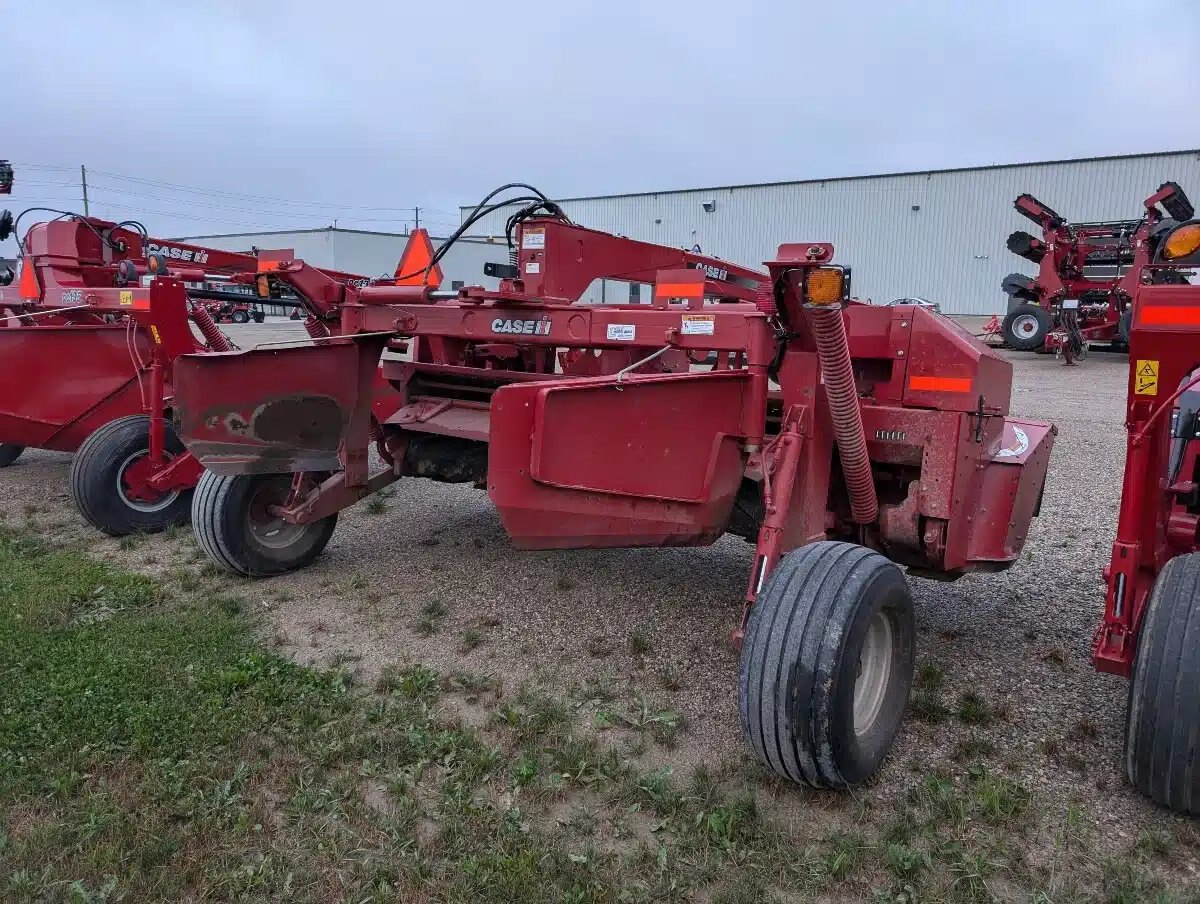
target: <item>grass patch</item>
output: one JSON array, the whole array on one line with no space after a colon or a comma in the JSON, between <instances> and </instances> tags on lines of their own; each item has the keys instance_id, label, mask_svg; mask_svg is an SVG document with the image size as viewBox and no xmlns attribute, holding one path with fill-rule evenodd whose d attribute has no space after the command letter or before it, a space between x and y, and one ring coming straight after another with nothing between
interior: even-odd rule
<instances>
[{"instance_id":1,"label":"grass patch","mask_svg":"<svg viewBox=\"0 0 1200 904\"><path fill-rule=\"evenodd\" d=\"M438 632L448 612L447 608L443 602L435 598L430 600L422 607L421 618L417 621L415 628L419 634L426 636L432 635Z\"/></svg>"},{"instance_id":2,"label":"grass patch","mask_svg":"<svg viewBox=\"0 0 1200 904\"><path fill-rule=\"evenodd\" d=\"M962 694L959 701L959 707L957 713L959 719L966 724L976 726L986 726L995 721L996 715L988 702L975 692L969 691Z\"/></svg>"},{"instance_id":3,"label":"grass patch","mask_svg":"<svg viewBox=\"0 0 1200 904\"><path fill-rule=\"evenodd\" d=\"M912 693L909 705L909 714L917 720L931 724L936 724L944 721L951 713L936 693L927 689L918 689Z\"/></svg>"},{"instance_id":4,"label":"grass patch","mask_svg":"<svg viewBox=\"0 0 1200 904\"><path fill-rule=\"evenodd\" d=\"M1101 865L1089 851L1079 815L1046 829L1044 812L1015 778L974 764L988 752L975 734L960 742L962 759L974 765L915 777L908 792L883 804L869 786L851 796L803 791L732 762L674 770L672 756L651 745L672 745L683 719L637 684L615 676L583 678L564 691L559 680L529 682L511 694L494 675L440 674L420 663L388 666L372 687L357 687L341 672L308 669L262 650L252 620L262 608L228 589L178 588L28 539L0 529L0 900L140 901L144 900L590 902L849 900L987 900L998 891L1024 901L1048 881L1022 859L1023 847L1051 840L1057 853L1054 889L1083 888L1079 900L1152 901L1165 885L1159 876L1185 860L1189 835L1144 831L1126 854ZM678 674L646 672L646 685L679 686ZM923 676L921 690L937 704L938 681Z\"/></svg>"}]
</instances>

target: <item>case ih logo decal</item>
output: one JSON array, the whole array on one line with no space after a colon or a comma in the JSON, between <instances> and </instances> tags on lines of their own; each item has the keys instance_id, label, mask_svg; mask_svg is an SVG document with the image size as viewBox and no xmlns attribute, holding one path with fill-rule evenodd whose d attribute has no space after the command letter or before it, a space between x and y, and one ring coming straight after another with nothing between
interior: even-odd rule
<instances>
[{"instance_id":1,"label":"case ih logo decal","mask_svg":"<svg viewBox=\"0 0 1200 904\"><path fill-rule=\"evenodd\" d=\"M714 265L699 263L692 263L688 266L693 269L698 269L705 273L706 278L717 281L728 281L728 269Z\"/></svg>"},{"instance_id":2,"label":"case ih logo decal","mask_svg":"<svg viewBox=\"0 0 1200 904\"><path fill-rule=\"evenodd\" d=\"M199 264L207 263L208 253L204 251L186 249L153 243L146 243L145 250L145 255L160 254L170 259Z\"/></svg>"},{"instance_id":3,"label":"case ih logo decal","mask_svg":"<svg viewBox=\"0 0 1200 904\"><path fill-rule=\"evenodd\" d=\"M542 335L549 335L551 326L551 319L547 317L536 320L511 319L497 318L492 323L492 332L499 334Z\"/></svg>"}]
</instances>

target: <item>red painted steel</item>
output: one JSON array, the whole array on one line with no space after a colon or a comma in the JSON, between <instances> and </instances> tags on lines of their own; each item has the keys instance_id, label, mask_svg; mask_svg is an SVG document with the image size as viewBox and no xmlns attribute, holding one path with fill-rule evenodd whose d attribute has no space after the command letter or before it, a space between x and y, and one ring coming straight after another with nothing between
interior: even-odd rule
<instances>
[{"instance_id":1,"label":"red painted steel","mask_svg":"<svg viewBox=\"0 0 1200 904\"><path fill-rule=\"evenodd\" d=\"M597 233L552 215L521 220L514 233L515 266L496 291L475 287L441 293L428 286L341 286L298 261L275 268L270 278L297 291L316 320L338 323L340 334L310 348L182 357L175 368L175 409L185 444L208 468L223 474L322 471L320 486L273 512L294 524L315 521L406 475L473 483L487 489L515 545L525 548L698 544L735 529L757 546L746 606L783 552L825 537L854 539L914 568L946 576L1008 567L1019 555L1044 482L1054 431L1050 425L1008 417L1012 364L945 319L919 308L841 304L831 312L845 332L853 390L849 407L860 416L877 512L854 519L845 471L837 466L836 439L816 336L804 315L807 275L833 258L830 244L783 245L764 274L701 255ZM383 362L383 373L401 397L398 409L378 425L386 468L369 475L364 454L371 437L369 385L382 349L401 342L412 360ZM618 277L657 285L652 304L584 305L576 299L595 279Z\"/></svg>"},{"instance_id":2,"label":"red painted steel","mask_svg":"<svg viewBox=\"0 0 1200 904\"><path fill-rule=\"evenodd\" d=\"M92 218L74 217L33 225L21 240L20 276L15 285L0 288L0 356L0 443L73 452L99 427L122 416L149 414L149 455L123 473L126 496L146 501L168 491L193 487L203 470L191 455L172 456L165 448L166 424L171 412L173 361L183 353L230 350L231 346L202 303L188 297L204 291L182 283L221 282L257 267L256 256L155 239L130 226ZM381 383L380 406L389 415L395 395ZM264 259L291 258L292 251L263 251ZM330 277L343 281L362 278L330 271ZM206 341L202 345L191 332L189 317ZM149 288L142 283L154 272L161 274Z\"/></svg>"},{"instance_id":3,"label":"red painted steel","mask_svg":"<svg viewBox=\"0 0 1200 904\"><path fill-rule=\"evenodd\" d=\"M1154 271L1148 271L1155 232L1161 229L1167 216L1192 217L1191 204L1177 183L1167 182L1143 202L1143 216L1138 220L1072 224L1031 195L1023 194L1013 203L1017 211L1039 225L1043 233L1040 240L1021 232L1013 233L1007 242L1011 251L1038 264L1038 274L1033 280L1016 273L1004 280L1014 301L1032 302L1050 311L1058 327L1047 334L1045 350L1052 351L1065 345L1069 332L1060 315L1064 300L1078 301L1077 318L1081 341L1123 342L1121 320L1130 310L1139 284ZM1095 276L1096 267L1112 272L1107 275ZM1171 271L1158 271L1161 276L1172 277Z\"/></svg>"},{"instance_id":4,"label":"red painted steel","mask_svg":"<svg viewBox=\"0 0 1200 904\"><path fill-rule=\"evenodd\" d=\"M1163 284L1157 279L1137 286L1130 340L1126 426L1127 451L1116 537L1104 576L1106 584L1105 611L1094 640L1093 661L1097 670L1130 676L1133 667L1139 631L1153 585L1161 569L1175 556L1200 551L1200 298L1200 286ZM1157 252L1151 269L1177 273L1200 266L1200 254L1170 263Z\"/></svg>"}]
</instances>

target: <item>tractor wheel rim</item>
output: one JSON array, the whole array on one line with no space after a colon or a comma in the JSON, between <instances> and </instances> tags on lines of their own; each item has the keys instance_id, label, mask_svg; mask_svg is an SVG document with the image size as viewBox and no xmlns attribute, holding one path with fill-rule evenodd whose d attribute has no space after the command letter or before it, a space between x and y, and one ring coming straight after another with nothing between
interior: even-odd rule
<instances>
[{"instance_id":1,"label":"tractor wheel rim","mask_svg":"<svg viewBox=\"0 0 1200 904\"><path fill-rule=\"evenodd\" d=\"M1029 337L1035 335L1039 329L1037 318L1032 315L1024 314L1014 319L1013 326L1013 332L1018 335L1024 337Z\"/></svg>"},{"instance_id":2,"label":"tractor wheel rim","mask_svg":"<svg viewBox=\"0 0 1200 904\"><path fill-rule=\"evenodd\" d=\"M172 504L179 496L179 491L175 490L162 494L152 501L134 499L127 492L125 480L125 475L131 466L145 457L149 454L147 450L138 450L126 458L119 467L116 477L116 481L118 496L126 506L139 512L152 513L164 510Z\"/></svg>"},{"instance_id":3,"label":"tractor wheel rim","mask_svg":"<svg viewBox=\"0 0 1200 904\"><path fill-rule=\"evenodd\" d=\"M880 715L890 684L892 667L893 631L891 620L883 610L874 614L868 626L859 657L854 691L853 716L855 734L860 736L870 731Z\"/></svg>"},{"instance_id":4,"label":"tractor wheel rim","mask_svg":"<svg viewBox=\"0 0 1200 904\"><path fill-rule=\"evenodd\" d=\"M251 534L260 545L275 550L283 550L292 546L304 537L310 525L293 524L271 513L267 507L284 504L289 493L290 479L287 487L281 493L277 484L268 484L259 488L251 498L248 513L248 526Z\"/></svg>"}]
</instances>

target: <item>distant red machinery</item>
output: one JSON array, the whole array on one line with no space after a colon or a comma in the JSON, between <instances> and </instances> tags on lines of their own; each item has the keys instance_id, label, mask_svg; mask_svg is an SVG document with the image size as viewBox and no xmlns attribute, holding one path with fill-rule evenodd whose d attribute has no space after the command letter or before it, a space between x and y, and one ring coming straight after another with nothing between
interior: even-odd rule
<instances>
[{"instance_id":1,"label":"distant red machinery","mask_svg":"<svg viewBox=\"0 0 1200 904\"><path fill-rule=\"evenodd\" d=\"M178 355L202 351L228 351L233 347L217 327L201 299L221 298L223 292L204 287L259 265L255 257L149 238L141 225L69 216L33 226L22 239L19 274L0 287L0 466L12 464L27 447L79 452L72 464L71 491L80 510L93 525L113 535L156 530L188 519L191 491L202 469L176 439L170 423L171 366ZM165 277L154 324L150 327L150 289L142 283L155 273ZM0 241L16 227L10 213L0 214Z\"/></svg>"},{"instance_id":2,"label":"distant red machinery","mask_svg":"<svg viewBox=\"0 0 1200 904\"><path fill-rule=\"evenodd\" d=\"M742 619L733 634L742 647L739 704L747 741L763 763L784 777L826 787L854 786L876 771L898 730L912 678L915 632L909 587L893 561L941 578L1005 569L1018 558L1040 499L1055 429L1048 424L1008 417L1012 364L931 312L910 306L876 307L846 301L846 278L827 243L784 244L761 273L706 256L593 231L571 223L557 206L533 189L507 224L511 261L487 266L501 286L441 292L424 285L343 286L298 261L278 264L269 278L291 288L338 336L304 347L182 357L176 364L174 409L184 443L206 468L192 504L196 538L215 563L241 575L270 575L301 567L320 555L335 527L338 512L404 476L485 487L513 544L522 549L704 545L732 532L755 544ZM653 303L600 305L575 303L600 278L654 284ZM409 351L411 360L384 359L381 368L402 402L389 417L372 416L371 382L385 349ZM449 241L493 209L492 193ZM372 473L367 453L373 445L384 465Z\"/></svg>"},{"instance_id":3,"label":"distant red machinery","mask_svg":"<svg viewBox=\"0 0 1200 904\"><path fill-rule=\"evenodd\" d=\"M1116 539L1104 576L1107 587L1104 617L1094 639L1095 668L1131 677L1126 740L1126 771L1133 784L1158 802L1181 812L1200 815L1200 287L1163 277L1200 266L1200 221L1178 223L1156 237L1149 265L1151 278L1136 284L1130 333L1127 411L1127 450Z\"/></svg>"},{"instance_id":4,"label":"distant red machinery","mask_svg":"<svg viewBox=\"0 0 1200 904\"><path fill-rule=\"evenodd\" d=\"M1145 214L1138 220L1097 223L1072 224L1032 196L1024 193L1013 203L1017 211L1042 227L1041 239L1020 231L1011 234L1006 245L1014 253L1039 265L1036 278L1014 272L1003 280L1003 289L1009 297L1009 310L1003 322L1003 336L1008 345L1019 350L1063 351L1069 363L1086 352L1088 342L1107 342L1123 348L1128 345L1132 298L1149 265L1152 236L1194 216L1192 205L1180 187L1169 181L1143 202ZM1159 279L1178 279L1177 272L1159 273Z\"/></svg>"},{"instance_id":5,"label":"distant red machinery","mask_svg":"<svg viewBox=\"0 0 1200 904\"><path fill-rule=\"evenodd\" d=\"M251 299L243 300L209 300L202 303L216 322L222 323L245 324L251 322L262 323L265 319L265 313Z\"/></svg>"}]
</instances>

